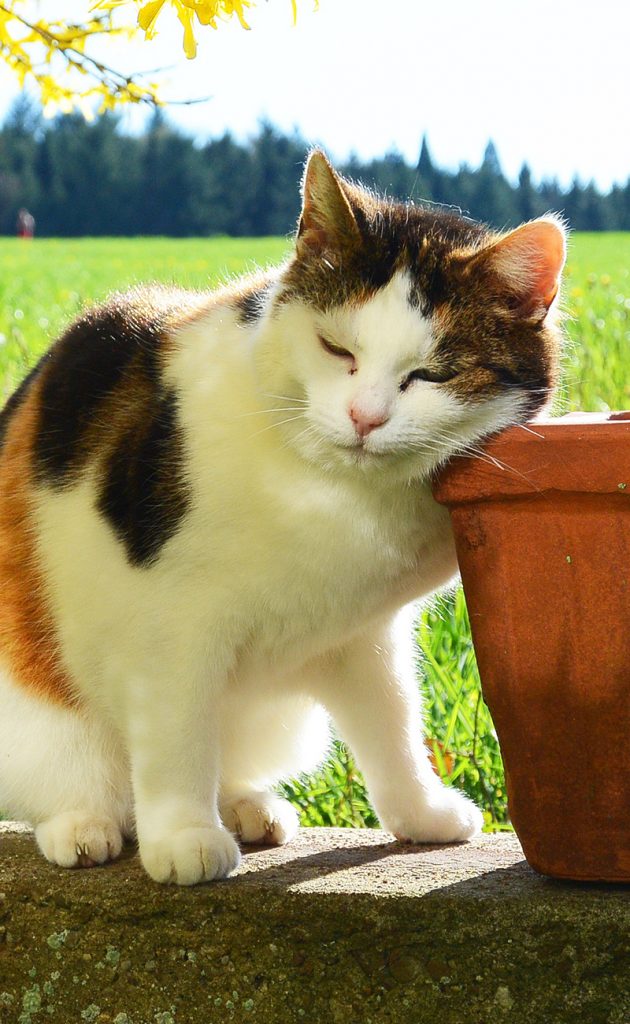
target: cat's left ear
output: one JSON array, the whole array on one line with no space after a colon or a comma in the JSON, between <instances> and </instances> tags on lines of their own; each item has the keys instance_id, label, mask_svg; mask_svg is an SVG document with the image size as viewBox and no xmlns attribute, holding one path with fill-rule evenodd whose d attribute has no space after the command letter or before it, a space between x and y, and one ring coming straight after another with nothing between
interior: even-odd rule
<instances>
[{"instance_id":1,"label":"cat's left ear","mask_svg":"<svg viewBox=\"0 0 630 1024\"><path fill-rule=\"evenodd\" d=\"M299 256L305 255L309 252L336 251L356 244L360 238L360 233L353 211L343 190L339 179L323 153L316 150L311 153L306 165L302 186L303 204L296 239L296 248Z\"/></svg>"},{"instance_id":2,"label":"cat's left ear","mask_svg":"<svg viewBox=\"0 0 630 1024\"><path fill-rule=\"evenodd\" d=\"M560 218L548 216L525 224L506 235L482 254L486 266L506 291L512 307L523 316L544 318L557 294L566 255L566 229Z\"/></svg>"}]
</instances>

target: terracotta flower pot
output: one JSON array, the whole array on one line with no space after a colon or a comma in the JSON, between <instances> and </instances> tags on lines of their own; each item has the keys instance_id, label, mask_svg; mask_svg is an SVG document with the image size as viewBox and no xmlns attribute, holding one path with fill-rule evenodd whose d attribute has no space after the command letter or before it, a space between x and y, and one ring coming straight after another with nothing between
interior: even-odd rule
<instances>
[{"instance_id":1,"label":"terracotta flower pot","mask_svg":"<svg viewBox=\"0 0 630 1024\"><path fill-rule=\"evenodd\" d=\"M562 878L630 882L630 412L601 415L576 414L508 430L485 445L486 459L455 458L442 471L434 487L435 499L449 507L484 695L492 713L504 758L510 816L530 864L540 872Z\"/></svg>"}]
</instances>

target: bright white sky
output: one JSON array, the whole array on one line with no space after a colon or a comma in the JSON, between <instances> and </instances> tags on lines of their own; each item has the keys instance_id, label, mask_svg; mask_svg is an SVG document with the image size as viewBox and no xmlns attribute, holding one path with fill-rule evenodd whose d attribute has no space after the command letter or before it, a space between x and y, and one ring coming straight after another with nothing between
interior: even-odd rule
<instances>
[{"instance_id":1,"label":"bright white sky","mask_svg":"<svg viewBox=\"0 0 630 1024\"><path fill-rule=\"evenodd\" d=\"M429 0L322 0L316 14L311 0L299 0L299 24L293 28L290 0L260 0L248 17L253 30L247 34L235 23L200 32L199 56L191 63L181 55L181 31L178 23L168 23L154 43L115 44L101 55L115 65L135 68L171 65L164 94L176 98L211 96L208 102L190 108L172 107L170 117L201 140L229 129L241 138L256 130L258 118L265 117L287 131L296 125L309 142L323 144L335 159L345 158L353 150L362 158L380 155L393 146L414 162L425 132L436 164L455 168L462 160L477 166L488 138L494 138L505 173L515 178L524 159L529 162L536 179L555 174L565 186L575 174L604 188L630 177L630 4L625 0ZM42 14L85 11L90 0L39 0ZM0 118L18 90L4 68L0 72ZM138 125L137 114L126 115L128 128Z\"/></svg>"}]
</instances>

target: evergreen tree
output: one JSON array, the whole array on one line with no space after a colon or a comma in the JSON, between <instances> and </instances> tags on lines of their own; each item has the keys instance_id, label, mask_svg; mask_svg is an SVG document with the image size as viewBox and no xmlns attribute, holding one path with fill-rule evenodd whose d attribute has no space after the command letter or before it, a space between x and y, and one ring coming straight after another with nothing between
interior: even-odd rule
<instances>
[{"instance_id":1,"label":"evergreen tree","mask_svg":"<svg viewBox=\"0 0 630 1024\"><path fill-rule=\"evenodd\" d=\"M561 189L556 179L544 179L539 187L538 191L541 199L544 212L555 211L555 212L567 214L566 203L567 196Z\"/></svg>"},{"instance_id":2,"label":"evergreen tree","mask_svg":"<svg viewBox=\"0 0 630 1024\"><path fill-rule=\"evenodd\" d=\"M244 234L243 213L243 198L247 193L251 172L251 163L249 151L245 147L238 144L228 131L222 137L208 143L201 151L204 170L206 196L208 205L208 233L237 236Z\"/></svg>"},{"instance_id":3,"label":"evergreen tree","mask_svg":"<svg viewBox=\"0 0 630 1024\"><path fill-rule=\"evenodd\" d=\"M410 167L406 164L402 155L397 151L392 149L382 158L374 160L364 167L363 174L359 168L358 177L368 186L381 194L394 199L403 200L410 198L414 183L414 174Z\"/></svg>"},{"instance_id":4,"label":"evergreen tree","mask_svg":"<svg viewBox=\"0 0 630 1024\"><path fill-rule=\"evenodd\" d=\"M40 191L37 173L37 148L42 129L42 118L40 109L24 94L20 94L9 110L0 137L0 232L14 234L18 209L23 207L35 214Z\"/></svg>"},{"instance_id":5,"label":"evergreen tree","mask_svg":"<svg viewBox=\"0 0 630 1024\"><path fill-rule=\"evenodd\" d=\"M308 147L298 133L287 135L265 121L248 142L238 142L228 133L200 147L172 125L159 109L140 136L124 134L117 118L106 114L90 125L75 114L44 123L39 109L23 96L12 107L0 131L0 233L14 234L18 209L25 206L37 217L37 234L50 235L282 235L294 230L299 211L298 188ZM553 179L534 186L528 165L524 163L514 188L503 176L495 144L488 142L480 168L463 165L455 172L436 167L424 136L416 166L409 165L396 149L365 163L353 154L341 171L390 197L445 204L501 229L553 210L566 215L571 227L581 230L630 230L630 180L602 196L592 182L584 187L576 178L565 193Z\"/></svg>"},{"instance_id":6,"label":"evergreen tree","mask_svg":"<svg viewBox=\"0 0 630 1024\"><path fill-rule=\"evenodd\" d=\"M208 212L204 207L204 199L206 192L203 163L191 139L173 128L168 122L160 109L153 114L147 133L141 141L139 191L136 197L136 214L138 233L149 235L162 235L179 237L205 233L209 219Z\"/></svg>"},{"instance_id":7,"label":"evergreen tree","mask_svg":"<svg viewBox=\"0 0 630 1024\"><path fill-rule=\"evenodd\" d=\"M613 186L606 203L611 224L611 230L622 231L630 231L630 178L625 187L618 185Z\"/></svg>"},{"instance_id":8,"label":"evergreen tree","mask_svg":"<svg viewBox=\"0 0 630 1024\"><path fill-rule=\"evenodd\" d=\"M351 152L349 159L345 164L341 165L340 170L345 176L354 181L360 180L363 166L358 156L355 152Z\"/></svg>"},{"instance_id":9,"label":"evergreen tree","mask_svg":"<svg viewBox=\"0 0 630 1024\"><path fill-rule=\"evenodd\" d=\"M514 202L511 188L503 176L497 152L493 142L489 141L486 147L482 164L473 177L470 204L472 216L496 227L502 228L514 224L518 218L515 214Z\"/></svg>"},{"instance_id":10,"label":"evergreen tree","mask_svg":"<svg viewBox=\"0 0 630 1024\"><path fill-rule=\"evenodd\" d=\"M521 168L519 175L518 184L515 198L518 220L523 221L528 221L533 219L542 212L540 208L540 198L535 189L532 183L531 174L528 164L524 163Z\"/></svg>"},{"instance_id":11,"label":"evergreen tree","mask_svg":"<svg viewBox=\"0 0 630 1024\"><path fill-rule=\"evenodd\" d=\"M565 205L566 215L572 227L577 230L599 231L608 230L615 227L614 217L606 198L598 192L593 182L585 186L581 185L578 179L574 178L571 188L565 198Z\"/></svg>"},{"instance_id":12,"label":"evergreen tree","mask_svg":"<svg viewBox=\"0 0 630 1024\"><path fill-rule=\"evenodd\" d=\"M284 235L296 225L301 205L297 186L307 151L305 143L296 136L284 136L268 122L262 122L258 134L250 144L251 161L249 182L244 200L245 223L243 233L258 235Z\"/></svg>"},{"instance_id":13,"label":"evergreen tree","mask_svg":"<svg viewBox=\"0 0 630 1024\"><path fill-rule=\"evenodd\" d=\"M443 175L442 189L445 203L467 216L477 216L473 210L476 203L475 185L477 172L473 171L467 164L462 164L454 176Z\"/></svg>"},{"instance_id":14,"label":"evergreen tree","mask_svg":"<svg viewBox=\"0 0 630 1024\"><path fill-rule=\"evenodd\" d=\"M493 141L489 140L485 148L482 166L482 169L487 171L490 175L496 178L502 177L502 171L496 147Z\"/></svg>"},{"instance_id":15,"label":"evergreen tree","mask_svg":"<svg viewBox=\"0 0 630 1024\"><path fill-rule=\"evenodd\" d=\"M442 201L443 190L440 186L440 173L434 166L429 148L426 133L422 138L420 153L416 168L417 176L413 190L414 195L421 199L438 202Z\"/></svg>"}]
</instances>

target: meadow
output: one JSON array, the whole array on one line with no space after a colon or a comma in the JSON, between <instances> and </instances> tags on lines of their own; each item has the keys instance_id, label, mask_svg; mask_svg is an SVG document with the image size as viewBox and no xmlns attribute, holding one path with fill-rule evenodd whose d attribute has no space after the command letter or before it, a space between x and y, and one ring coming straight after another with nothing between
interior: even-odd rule
<instances>
[{"instance_id":1,"label":"meadow","mask_svg":"<svg viewBox=\"0 0 630 1024\"><path fill-rule=\"evenodd\" d=\"M23 240L0 238L0 398L6 399L23 375L61 330L88 303L140 282L153 280L203 289L226 277L282 259L289 243L282 238L177 240L171 239L139 239ZM487 830L509 828L502 763L493 724L482 697L461 589L433 599L422 610L418 624L418 678L427 711L428 733L438 768L445 779L465 789L484 809ZM556 413L578 409L596 411L630 407L630 234L575 234L571 240L563 302L568 315L563 382L556 401ZM304 825L376 825L352 756L342 744L336 744L328 762L317 775L288 784L285 791L300 809Z\"/></svg>"}]
</instances>

